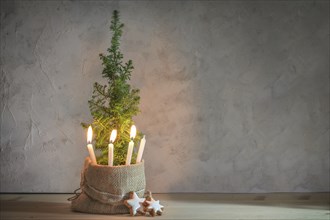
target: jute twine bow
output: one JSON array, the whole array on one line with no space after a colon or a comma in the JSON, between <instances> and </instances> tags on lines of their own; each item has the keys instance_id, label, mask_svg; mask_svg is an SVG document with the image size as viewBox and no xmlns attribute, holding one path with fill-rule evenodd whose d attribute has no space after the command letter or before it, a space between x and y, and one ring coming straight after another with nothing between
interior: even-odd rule
<instances>
[{"instance_id":1,"label":"jute twine bow","mask_svg":"<svg viewBox=\"0 0 330 220\"><path fill-rule=\"evenodd\" d=\"M125 196L126 195L121 195L113 194L105 192L100 191L91 186L87 184L85 184L85 187L87 187L94 191L95 192L106 196L109 197L115 198L121 200L119 199L123 199ZM77 192L82 189L80 188L77 189L73 191L75 192L72 193L76 194L66 200L71 201L72 201L78 198L82 192ZM143 189L139 190L134 192L139 193L145 190ZM151 195L151 193L152 192L148 191L148 194Z\"/></svg>"},{"instance_id":2,"label":"jute twine bow","mask_svg":"<svg viewBox=\"0 0 330 220\"><path fill-rule=\"evenodd\" d=\"M68 201L72 201L76 199L80 196L81 192L77 192L82 188L77 188L79 189L74 190L74 192L73 192L75 195L67 199Z\"/></svg>"}]
</instances>

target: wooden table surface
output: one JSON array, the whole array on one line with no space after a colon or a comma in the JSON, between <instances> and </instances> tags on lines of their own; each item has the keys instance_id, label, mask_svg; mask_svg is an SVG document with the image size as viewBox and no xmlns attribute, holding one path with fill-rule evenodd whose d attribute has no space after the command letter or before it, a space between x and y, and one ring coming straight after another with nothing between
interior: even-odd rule
<instances>
[{"instance_id":1,"label":"wooden table surface","mask_svg":"<svg viewBox=\"0 0 330 220\"><path fill-rule=\"evenodd\" d=\"M282 219L310 219L314 220L323 219L330 220L330 210L329 193L272 193L270 194L153 194L154 198L161 201L165 208L163 215L155 217L155 219ZM40 219L44 220L51 219L77 219L81 220L86 219L117 219L124 220L133 218L128 215L100 215L72 212L70 208L70 203L66 200L72 194L0 194L0 220L21 219ZM150 219L153 217L140 216L136 216L135 219Z\"/></svg>"}]
</instances>

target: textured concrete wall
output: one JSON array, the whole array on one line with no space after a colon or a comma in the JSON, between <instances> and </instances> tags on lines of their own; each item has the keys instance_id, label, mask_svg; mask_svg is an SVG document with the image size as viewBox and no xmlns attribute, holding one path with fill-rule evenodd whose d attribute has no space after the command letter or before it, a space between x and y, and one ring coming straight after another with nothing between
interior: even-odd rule
<instances>
[{"instance_id":1,"label":"textured concrete wall","mask_svg":"<svg viewBox=\"0 0 330 220\"><path fill-rule=\"evenodd\" d=\"M146 170L148 189L157 192L220 192L329 191L329 1L188 1L123 1L119 2L91 1L1 1L1 187L0 192L70 192L79 186L80 172L84 158L88 153L85 146L86 133L80 126L80 122L91 120L87 103L91 95L93 81L105 82L101 77L102 66L97 54L105 51L110 42L109 26L112 10L120 9L122 21L126 24L121 47L126 59L133 59L135 67L131 84L141 89L141 114L135 119L137 127L147 135L147 143L145 151Z\"/></svg>"}]
</instances>

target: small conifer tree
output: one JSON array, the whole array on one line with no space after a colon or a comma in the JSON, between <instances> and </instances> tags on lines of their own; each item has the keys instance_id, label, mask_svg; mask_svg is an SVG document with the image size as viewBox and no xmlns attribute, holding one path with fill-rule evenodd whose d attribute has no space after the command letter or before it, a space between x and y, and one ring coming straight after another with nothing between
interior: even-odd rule
<instances>
[{"instance_id":1,"label":"small conifer tree","mask_svg":"<svg viewBox=\"0 0 330 220\"><path fill-rule=\"evenodd\" d=\"M123 55L120 51L120 39L122 35L122 31L124 24L119 21L119 12L115 10L113 13L110 29L112 33L111 46L107 50L108 54L98 54L101 60L104 68L102 72L102 76L107 79L108 85L102 85L97 82L94 83L92 98L88 101L91 114L93 118L92 126L94 134L95 148L101 150L101 155L96 157L98 164L106 165L108 162L108 147L110 134L113 129L117 129L117 137L114 144L114 165L121 165L125 164L128 146L130 139L130 128L133 123L132 117L139 113L139 107L138 107L140 99L138 89L132 89L128 82L130 79L132 70L134 69L131 59L124 63L123 59ZM137 132L134 146L136 147L141 138L142 134L141 132ZM135 163L136 157L136 153L133 153L132 159L132 163ZM89 124L82 123L83 127L87 128Z\"/></svg>"}]
</instances>

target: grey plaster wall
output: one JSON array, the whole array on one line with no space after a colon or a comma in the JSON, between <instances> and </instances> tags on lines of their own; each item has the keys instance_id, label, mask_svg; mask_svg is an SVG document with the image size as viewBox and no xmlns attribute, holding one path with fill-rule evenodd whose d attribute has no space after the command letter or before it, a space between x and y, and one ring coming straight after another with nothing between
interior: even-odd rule
<instances>
[{"instance_id":1,"label":"grey plaster wall","mask_svg":"<svg viewBox=\"0 0 330 220\"><path fill-rule=\"evenodd\" d=\"M1 1L1 146L0 153L1 175L0 192L71 192L79 186L80 174L84 158L88 153L86 149L86 132L80 127L80 122L91 120L87 103L91 95L93 81L104 82L101 76L102 66L97 54L105 51L110 42L109 28L112 11L118 8L125 26L121 47L126 59L133 59L135 67L131 84L141 89L141 114L135 118L137 128L147 134L147 143L144 157L146 162L147 188L155 192L282 192L329 191L329 1L321 1L107 1Z\"/></svg>"}]
</instances>

